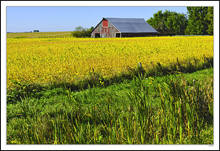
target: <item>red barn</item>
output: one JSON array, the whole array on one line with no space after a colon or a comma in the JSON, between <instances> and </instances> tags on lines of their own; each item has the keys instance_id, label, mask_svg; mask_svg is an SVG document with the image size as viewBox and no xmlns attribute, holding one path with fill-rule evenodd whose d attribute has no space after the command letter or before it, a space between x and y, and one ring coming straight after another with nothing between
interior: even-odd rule
<instances>
[{"instance_id":1,"label":"red barn","mask_svg":"<svg viewBox=\"0 0 220 151\"><path fill-rule=\"evenodd\" d=\"M92 39L93 38L95 38L102 37L100 38L111 37L135 37L152 36L157 35L157 31L147 23L144 19L140 18L103 18L99 24L95 27L91 34Z\"/></svg>"}]
</instances>

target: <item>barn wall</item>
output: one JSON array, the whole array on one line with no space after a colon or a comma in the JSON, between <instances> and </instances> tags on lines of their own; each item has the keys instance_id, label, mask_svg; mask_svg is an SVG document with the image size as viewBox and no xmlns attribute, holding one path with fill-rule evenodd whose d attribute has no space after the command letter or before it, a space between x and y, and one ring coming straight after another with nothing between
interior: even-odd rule
<instances>
[{"instance_id":1,"label":"barn wall","mask_svg":"<svg viewBox=\"0 0 220 151\"><path fill-rule=\"evenodd\" d=\"M102 38L112 37L116 37L116 33L121 33L109 22L108 21L108 26L104 27L103 24L103 20L95 29L91 34L91 37L94 38L95 38L95 35L96 33L101 35L99 36Z\"/></svg>"},{"instance_id":2,"label":"barn wall","mask_svg":"<svg viewBox=\"0 0 220 151\"><path fill-rule=\"evenodd\" d=\"M139 37L152 36L156 36L159 34L155 33L123 33L122 32L121 37Z\"/></svg>"}]
</instances>

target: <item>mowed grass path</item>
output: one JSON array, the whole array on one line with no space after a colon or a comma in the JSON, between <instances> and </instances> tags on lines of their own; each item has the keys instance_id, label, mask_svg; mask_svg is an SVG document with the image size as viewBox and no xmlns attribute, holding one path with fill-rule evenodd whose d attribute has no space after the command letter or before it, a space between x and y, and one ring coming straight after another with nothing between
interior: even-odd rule
<instances>
[{"instance_id":1,"label":"mowed grass path","mask_svg":"<svg viewBox=\"0 0 220 151\"><path fill-rule=\"evenodd\" d=\"M175 83L177 92L173 94L170 98L183 99L182 93L189 93L188 97L192 99L196 96L201 102L203 100L202 96L206 94L212 96L213 91L212 87L213 73L213 69L207 69L188 74L169 75L169 76L143 78L140 84L138 79L126 80L120 83L106 87L102 85L82 91L73 91L63 88L57 88L50 90L41 91L35 96L25 98L12 104L7 104L7 143L10 144L183 144L213 144L213 120L205 113L208 106L201 110L207 118L203 122L204 124L199 125L195 124L201 121L189 124L190 129L186 129L184 121L181 125L179 115L186 116L186 110L181 114L175 112L173 121L168 117L170 110L165 114L163 109L163 97L166 104L168 100L167 95L172 95L164 88L172 81L180 79L184 79L182 84L187 84L187 86L181 85L178 88L178 83ZM196 89L197 93L201 93L198 98L193 89ZM141 113L145 103L149 105ZM193 119L187 122L192 122L197 119ZM178 99L175 105L178 105ZM147 99L142 103L144 98ZM182 95L179 97L174 95ZM175 129L175 121L177 125ZM148 94L145 96L145 91ZM182 108L185 108L183 103ZM192 108L193 102L190 106Z\"/></svg>"}]
</instances>

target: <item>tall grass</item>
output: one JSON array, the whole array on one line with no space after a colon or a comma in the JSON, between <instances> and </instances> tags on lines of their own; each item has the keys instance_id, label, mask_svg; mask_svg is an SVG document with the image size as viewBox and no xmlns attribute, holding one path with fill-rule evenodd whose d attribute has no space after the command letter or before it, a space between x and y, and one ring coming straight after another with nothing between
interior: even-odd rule
<instances>
[{"instance_id":1,"label":"tall grass","mask_svg":"<svg viewBox=\"0 0 220 151\"><path fill-rule=\"evenodd\" d=\"M166 77L162 83L150 77L146 79L144 75L139 75L134 78L134 87L130 88L126 96L131 100L127 104L115 105L116 99L110 92L105 92L105 100L101 100L96 102L89 102L89 98L95 98L100 93L88 86L88 93L84 93L81 97L77 96L71 89L66 89L65 95L66 97L61 104L57 104L55 111L49 111L45 114L41 116L37 115L38 109L30 106L34 106L34 101L29 101L22 99L21 118L11 120L7 128L8 137L7 138L8 143L23 144L200 144L205 142L200 130L207 129L213 122L213 81L188 81L184 78ZM155 91L159 102L155 106L155 98L148 93L150 88ZM9 133L11 129L20 129L15 135ZM22 120L22 118L26 120L24 124L19 124ZM213 143L212 139L204 143Z\"/></svg>"}]
</instances>

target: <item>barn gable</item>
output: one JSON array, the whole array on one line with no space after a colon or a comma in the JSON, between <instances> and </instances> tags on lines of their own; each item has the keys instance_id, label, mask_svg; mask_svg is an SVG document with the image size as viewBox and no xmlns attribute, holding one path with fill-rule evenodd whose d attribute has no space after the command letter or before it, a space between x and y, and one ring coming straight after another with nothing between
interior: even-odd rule
<instances>
[{"instance_id":1,"label":"barn gable","mask_svg":"<svg viewBox=\"0 0 220 151\"><path fill-rule=\"evenodd\" d=\"M112 25L112 23L107 20L103 19L94 29L92 32L91 37L103 37L101 38L108 37L116 37L116 33L120 33L120 31ZM98 34L99 34L99 36L95 36Z\"/></svg>"},{"instance_id":2,"label":"barn gable","mask_svg":"<svg viewBox=\"0 0 220 151\"><path fill-rule=\"evenodd\" d=\"M101 22L95 27L91 34L91 37L132 37L136 37L153 35L157 34L157 31L147 23L144 19L136 18L103 18Z\"/></svg>"}]
</instances>

